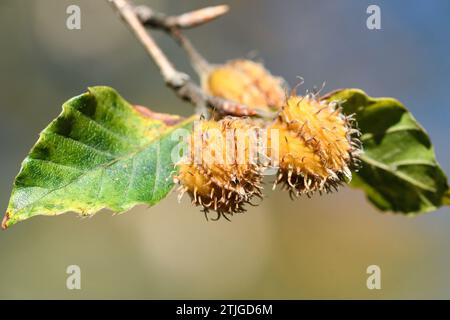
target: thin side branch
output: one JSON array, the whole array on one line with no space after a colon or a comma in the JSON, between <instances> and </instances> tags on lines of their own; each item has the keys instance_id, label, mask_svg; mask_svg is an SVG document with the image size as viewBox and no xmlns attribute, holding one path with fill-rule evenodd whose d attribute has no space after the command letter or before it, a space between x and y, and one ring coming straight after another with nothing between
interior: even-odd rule
<instances>
[{"instance_id":1,"label":"thin side branch","mask_svg":"<svg viewBox=\"0 0 450 320\"><path fill-rule=\"evenodd\" d=\"M209 7L193 11L176 16L168 16L162 13L154 12L150 7L143 5L135 7L135 10L138 17L145 26L155 29L159 29L166 32L171 36L181 45L188 55L194 68L199 75L207 74L211 68L211 66L208 62L198 51L192 44L188 38L181 33L180 29L192 28L206 23L223 15L228 12L229 8L228 6L224 5Z\"/></svg>"},{"instance_id":2,"label":"thin side branch","mask_svg":"<svg viewBox=\"0 0 450 320\"><path fill-rule=\"evenodd\" d=\"M193 28L213 20L225 14L229 11L229 7L225 5L212 6L189 12L176 16L168 16L164 14L153 11L149 6L142 5L135 8L142 22L146 25L150 25L157 28L164 28L168 30L173 29L171 28L184 29Z\"/></svg>"},{"instance_id":3,"label":"thin side branch","mask_svg":"<svg viewBox=\"0 0 450 320\"><path fill-rule=\"evenodd\" d=\"M126 0L109 0L111 2L132 31L158 66L163 77L167 84L171 84L177 77L180 80L185 77L177 71L147 31L135 13L133 6Z\"/></svg>"},{"instance_id":4,"label":"thin side branch","mask_svg":"<svg viewBox=\"0 0 450 320\"><path fill-rule=\"evenodd\" d=\"M127 0L108 0L114 7L131 30L142 44L150 56L159 68L166 84L175 91L180 98L191 103L197 107L197 111L203 112L204 108L210 108L221 114L226 114L244 116L251 116L258 115L256 111L245 105L239 103L208 95L198 85L193 82L187 74L178 71L156 43L139 18L136 13L136 8ZM177 20L185 21L180 25L189 26L185 15L184 18ZM200 24L198 18L196 25ZM197 13L196 16L203 16Z\"/></svg>"}]
</instances>

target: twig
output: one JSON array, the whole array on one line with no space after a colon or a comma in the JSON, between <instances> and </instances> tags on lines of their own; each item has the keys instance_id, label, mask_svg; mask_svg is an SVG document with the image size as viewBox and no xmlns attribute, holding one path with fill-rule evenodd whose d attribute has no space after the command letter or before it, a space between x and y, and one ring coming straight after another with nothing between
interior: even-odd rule
<instances>
[{"instance_id":1,"label":"twig","mask_svg":"<svg viewBox=\"0 0 450 320\"><path fill-rule=\"evenodd\" d=\"M211 70L211 66L208 61L204 58L192 44L188 38L181 33L180 29L192 28L206 23L223 15L228 12L229 8L227 5L222 5L204 8L186 13L176 16L168 16L162 13L154 12L150 7L143 5L135 7L135 12L143 24L154 29L159 29L165 31L177 41L185 50L189 57L194 68L199 75L207 74Z\"/></svg>"},{"instance_id":2,"label":"twig","mask_svg":"<svg viewBox=\"0 0 450 320\"><path fill-rule=\"evenodd\" d=\"M143 5L135 7L136 12L144 24L159 28L163 28L169 30L173 28L184 29L192 28L206 23L223 15L229 11L229 7L225 5L212 6L189 12L176 16L168 16L158 12L154 12L150 7Z\"/></svg>"},{"instance_id":3,"label":"twig","mask_svg":"<svg viewBox=\"0 0 450 320\"><path fill-rule=\"evenodd\" d=\"M142 24L134 12L133 8L127 0L110 0L120 14L123 19L128 25L132 31L142 44L159 68L164 79L168 84L172 83L177 78L179 86L184 82L185 76L181 73L177 71L159 47Z\"/></svg>"},{"instance_id":4,"label":"twig","mask_svg":"<svg viewBox=\"0 0 450 320\"><path fill-rule=\"evenodd\" d=\"M207 75L211 71L212 67L210 63L200 54L192 44L189 39L182 34L179 29L172 29L170 34L180 45L186 52L189 57L191 64L199 76Z\"/></svg>"},{"instance_id":5,"label":"twig","mask_svg":"<svg viewBox=\"0 0 450 320\"><path fill-rule=\"evenodd\" d=\"M149 32L145 28L136 13L135 7L131 5L128 0L108 0L114 7L138 39L143 45L148 53L159 68L166 84L175 91L180 98L193 104L197 107L197 112L203 112L206 107L214 110L222 114L226 114L244 116L254 116L259 114L256 111L243 104L208 95L196 84L190 78L187 74L180 72L176 69L153 39ZM184 22L184 26L190 25Z\"/></svg>"}]
</instances>

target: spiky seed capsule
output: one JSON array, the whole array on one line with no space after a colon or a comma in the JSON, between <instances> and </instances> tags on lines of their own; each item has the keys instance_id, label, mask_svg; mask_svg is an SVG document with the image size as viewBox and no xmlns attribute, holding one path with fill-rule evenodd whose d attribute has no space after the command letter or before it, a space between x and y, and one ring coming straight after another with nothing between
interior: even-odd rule
<instances>
[{"instance_id":1,"label":"spiky seed capsule","mask_svg":"<svg viewBox=\"0 0 450 320\"><path fill-rule=\"evenodd\" d=\"M203 88L211 95L238 102L256 109L269 110L272 108L279 109L283 104L285 100L285 94L283 88L283 80L270 74L261 64L248 60L239 59L230 61L214 69L202 79Z\"/></svg>"},{"instance_id":2,"label":"spiky seed capsule","mask_svg":"<svg viewBox=\"0 0 450 320\"><path fill-rule=\"evenodd\" d=\"M205 213L212 209L218 213L217 218L223 216L228 219L231 214L245 212L244 205L250 202L253 196L261 197L261 173L264 168L264 164L259 162L253 156L254 141L259 139L259 129L252 120L245 118L237 118L227 117L219 121L201 121L199 125L195 126L194 131L188 140L189 150L188 155L178 163L178 174L173 180L179 184L179 199L186 191L190 196L194 205L203 206Z\"/></svg>"},{"instance_id":3,"label":"spiky seed capsule","mask_svg":"<svg viewBox=\"0 0 450 320\"><path fill-rule=\"evenodd\" d=\"M329 192L332 188L336 189L341 182L347 179L351 179L351 169L356 165L358 155L361 151L358 139L359 131L351 126L351 118L344 115L335 103L317 100L314 95L292 96L286 101L274 123L270 125L268 129L277 129L279 138L278 145L279 172L274 186L280 183L294 195L306 194L310 195L314 191L325 191Z\"/></svg>"}]
</instances>

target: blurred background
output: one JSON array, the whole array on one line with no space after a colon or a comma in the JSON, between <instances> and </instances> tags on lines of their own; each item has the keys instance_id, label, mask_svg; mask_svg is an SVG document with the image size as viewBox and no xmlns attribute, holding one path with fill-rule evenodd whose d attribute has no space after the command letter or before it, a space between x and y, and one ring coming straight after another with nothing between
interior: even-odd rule
<instances>
[{"instance_id":1,"label":"blurred background","mask_svg":"<svg viewBox=\"0 0 450 320\"><path fill-rule=\"evenodd\" d=\"M53 217L35 217L0 233L0 298L74 298L152 299L157 298L268 298L281 299L328 298L407 298L450 298L450 207L413 218L379 212L368 203L361 191L344 188L339 193L291 201L286 193L270 192L262 205L236 217L231 221L207 222L198 208L191 207L186 197L179 205L174 193L154 207L138 207L125 214L113 216L110 212L102 212L88 219L80 219L74 213ZM448 93L450 82L450 2L446 0L422 1L301 0L295 1L138 1L166 13L175 14L209 5L226 3L231 6L231 12L217 21L187 32L198 49L213 63L239 57L254 57L264 62L274 74L283 76L292 86L300 75L306 80L300 91L327 83L324 92L343 87L358 87L373 96L393 96L402 101L428 131L435 145L438 160L446 172L450 174L450 150L448 145L450 112ZM109 85L118 90L128 101L148 106L158 111L188 115L193 111L191 106L178 100L172 92L163 85L157 69L138 42L105 1L17 0L1 0L0 5L0 155L0 212L6 211L12 183L22 161L44 127L60 113L62 103L93 85ZM167 36L154 31L156 39L180 70L193 73L184 54ZM81 290L66 290L66 267L73 264L81 266ZM366 29L367 8L370 4L380 5L382 30L374 31ZM381 266L382 290L368 290L366 268L373 264ZM71 3L81 7L81 30L68 30L66 9Z\"/></svg>"}]
</instances>

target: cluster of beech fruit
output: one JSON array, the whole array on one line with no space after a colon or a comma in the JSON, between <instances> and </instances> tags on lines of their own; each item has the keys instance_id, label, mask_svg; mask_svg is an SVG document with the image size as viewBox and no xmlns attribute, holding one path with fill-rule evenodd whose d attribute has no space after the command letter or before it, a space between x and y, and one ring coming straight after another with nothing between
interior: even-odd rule
<instances>
[{"instance_id":1,"label":"cluster of beech fruit","mask_svg":"<svg viewBox=\"0 0 450 320\"><path fill-rule=\"evenodd\" d=\"M187 154L178 164L178 173L174 179L179 185L180 197L185 193L189 193L193 203L203 207L205 211L213 210L218 213L217 217L222 217L245 211L244 205L251 202L253 197L262 198L261 185L264 171L269 167L277 167L274 189L279 184L288 191L291 196L310 195L315 192L329 192L341 183L351 179L351 169L355 169L361 149L361 145L358 140L359 132L352 117L343 114L338 101L320 100L315 92L300 96L293 93L287 98L281 79L270 74L261 64L247 60L235 60L214 68L202 79L203 87L209 94L244 104L254 109L274 110L276 115L274 119L265 120L248 117L217 116L209 120L203 120L187 141L189 146ZM263 156L255 157L262 152Z\"/></svg>"},{"instance_id":2,"label":"cluster of beech fruit","mask_svg":"<svg viewBox=\"0 0 450 320\"><path fill-rule=\"evenodd\" d=\"M168 86L175 90L180 97L197 105L208 105L217 112L209 111L198 127L187 141L188 153L176 164L177 172L173 180L179 184L180 198L185 193L189 194L194 204L203 207L206 214L209 210L217 211L217 219L245 211L244 204L251 204L254 197L262 198L262 177L267 167L278 168L274 185L280 184L289 191L290 196L309 195L315 192L329 192L341 183L351 179L351 170L357 166L361 147L358 139L359 131L351 116L344 115L338 101L320 100L317 92L298 97L294 92L287 97L283 79L273 75L260 64L253 61L240 59L230 61L222 65L211 65L201 56L179 29L200 25L223 14L228 10L227 6L211 7L172 17L156 13L146 6L134 7L126 0L111 0L125 21L139 39L159 68ZM186 51L201 80L202 89L190 82L189 76L178 72L142 25L166 31L179 42ZM263 157L253 158L255 148L260 155L262 146ZM264 117L252 117L264 113Z\"/></svg>"},{"instance_id":3,"label":"cluster of beech fruit","mask_svg":"<svg viewBox=\"0 0 450 320\"><path fill-rule=\"evenodd\" d=\"M352 181L351 185L364 191L370 201L379 209L411 215L435 210L450 203L450 191L445 173L439 166L429 136L404 105L394 98L372 98L359 89L342 89L320 96L320 89L298 95L295 88L288 93L284 80L271 74L261 63L243 59L232 60L219 65L208 63L181 31L212 21L229 11L226 5L209 7L173 16L162 14L147 6L136 6L129 0L107 0L143 46L158 68L165 83L179 98L194 105L196 114L186 119L180 116L154 112L144 107L131 105L112 88L97 86L63 104L63 112L45 128L23 163L14 183L9 204L1 226L5 228L36 215L54 215L69 211L90 215L104 208L123 213L139 203L153 205L161 200L178 184L179 198L188 193L193 204L202 208L207 218L210 210L214 220L245 211L247 205L263 198L263 176L273 176L273 187L281 186L292 198L337 190L339 185ZM170 36L183 48L200 80L199 85L187 74L179 71L153 38L151 30L160 30ZM187 139L179 144L180 135Z\"/></svg>"}]
</instances>

